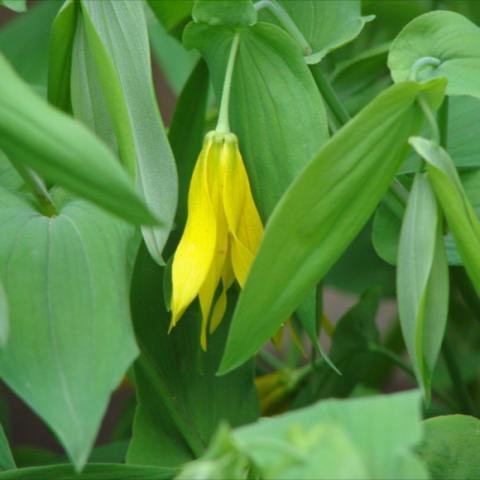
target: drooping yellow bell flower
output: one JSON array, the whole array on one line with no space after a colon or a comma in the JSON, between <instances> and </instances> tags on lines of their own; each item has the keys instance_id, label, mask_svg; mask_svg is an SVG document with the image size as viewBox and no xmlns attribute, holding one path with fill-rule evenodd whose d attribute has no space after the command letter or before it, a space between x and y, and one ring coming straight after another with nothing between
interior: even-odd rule
<instances>
[{"instance_id":1,"label":"drooping yellow bell flower","mask_svg":"<svg viewBox=\"0 0 480 480\"><path fill-rule=\"evenodd\" d=\"M247 174L239 149L237 137L233 134L214 131L207 134L193 173L190 185L188 200L188 215L185 229L174 256L172 268L172 315L170 328L174 327L187 308L198 295L202 317L200 344L205 351L207 343L207 325L211 334L217 328L226 310L227 300L226 293L235 280L243 287L251 264L258 248L263 232L262 224L253 199ZM219 297L214 297L221 280L222 286Z\"/></svg>"}]
</instances>

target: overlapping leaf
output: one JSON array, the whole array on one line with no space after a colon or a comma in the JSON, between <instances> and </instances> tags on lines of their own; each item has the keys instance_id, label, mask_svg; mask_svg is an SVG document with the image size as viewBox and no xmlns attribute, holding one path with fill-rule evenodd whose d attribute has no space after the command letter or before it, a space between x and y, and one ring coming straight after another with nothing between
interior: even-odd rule
<instances>
[{"instance_id":1,"label":"overlapping leaf","mask_svg":"<svg viewBox=\"0 0 480 480\"><path fill-rule=\"evenodd\" d=\"M22 162L35 170L48 180L63 186L78 195L92 201L116 214L133 222L149 224L155 223L154 218L147 209L109 149L81 124L53 108L29 89L27 85L18 77L4 58L0 55L0 149L17 162Z\"/></svg>"},{"instance_id":2,"label":"overlapping leaf","mask_svg":"<svg viewBox=\"0 0 480 480\"><path fill-rule=\"evenodd\" d=\"M0 353L0 373L3 379L55 432L77 468L83 467L95 439L112 391L118 384L137 352L130 321L128 293L130 273L126 263L128 245L133 235L133 227L110 216L82 200L66 201L58 191L55 197L59 211L57 216L51 218L40 215L29 199L2 189L0 193L2 235L0 239L0 274L9 302L11 323L9 340Z\"/></svg>"},{"instance_id":3,"label":"overlapping leaf","mask_svg":"<svg viewBox=\"0 0 480 480\"><path fill-rule=\"evenodd\" d=\"M441 345L447 320L449 287L448 278L448 267L442 233L441 215L437 208L436 198L426 175L418 174L414 181L403 221L398 252L397 283L397 293L400 322L408 352L412 360L417 378L422 388L426 401L429 402L432 375Z\"/></svg>"},{"instance_id":4,"label":"overlapping leaf","mask_svg":"<svg viewBox=\"0 0 480 480\"><path fill-rule=\"evenodd\" d=\"M299 176L283 197L267 226L261 246L237 305L220 371L226 372L242 363L259 349L299 305L307 292L321 279L340 256L365 224L392 181L407 152L407 140L419 127L422 118L416 100L419 95L429 96L435 108L441 100L445 82L439 79L427 84L407 82L392 87L379 96L332 138Z\"/></svg>"}]
</instances>

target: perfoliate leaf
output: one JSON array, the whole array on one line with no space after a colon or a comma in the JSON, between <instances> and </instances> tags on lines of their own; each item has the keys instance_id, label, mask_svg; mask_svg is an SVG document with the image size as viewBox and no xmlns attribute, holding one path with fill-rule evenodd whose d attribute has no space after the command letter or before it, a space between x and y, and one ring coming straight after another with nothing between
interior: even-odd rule
<instances>
[{"instance_id":1,"label":"perfoliate leaf","mask_svg":"<svg viewBox=\"0 0 480 480\"><path fill-rule=\"evenodd\" d=\"M308 291L319 282L360 231L385 193L407 153L407 140L420 126L422 116L416 102L419 95L428 95L437 107L446 84L442 79L428 84L408 82L391 87L372 102L333 137L297 178L285 194L268 223L261 246L252 267L246 284L240 296L232 323L220 372L225 373L242 363L260 348L299 305Z\"/></svg>"},{"instance_id":2,"label":"perfoliate leaf","mask_svg":"<svg viewBox=\"0 0 480 480\"><path fill-rule=\"evenodd\" d=\"M328 138L327 121L324 105L299 48L289 35L276 26L266 23L259 23L252 27L243 29L239 33L239 46L234 68L230 101L230 117L231 129L239 138L239 144L247 169L256 204L264 221L268 218L280 197L296 176ZM235 31L227 28L190 23L185 30L184 41L188 47L196 47L201 51L208 63L217 98L221 96L227 60Z\"/></svg>"},{"instance_id":3,"label":"perfoliate leaf","mask_svg":"<svg viewBox=\"0 0 480 480\"><path fill-rule=\"evenodd\" d=\"M150 253L157 263L163 264L162 252L172 227L177 201L177 177L174 160L157 106L153 85L146 21L142 3L123 0L105 0L101 2L81 1L81 7L85 40L78 45L79 51L91 64L93 71L84 73L88 77L78 80L77 107L82 104L85 111L73 110L95 130L96 117L92 112L95 106L90 104L88 82L92 82L101 96L113 136L104 139L114 147L118 146L120 156L129 171L136 176L138 189L150 209L162 222L162 226L153 228L143 227L142 232ZM109 131L105 128L98 133L106 135ZM115 23L110 18L117 18Z\"/></svg>"},{"instance_id":4,"label":"perfoliate leaf","mask_svg":"<svg viewBox=\"0 0 480 480\"><path fill-rule=\"evenodd\" d=\"M278 18L283 15L276 12L280 11L290 19L302 34L309 48L304 54L306 56L305 61L309 64L319 63L324 56L333 50L351 41L357 37L367 22L373 20L374 16L361 16L361 2L357 0L303 0L299 2L293 2L289 0L263 0L259 15L261 20L269 20L282 27L284 23Z\"/></svg>"},{"instance_id":5,"label":"perfoliate leaf","mask_svg":"<svg viewBox=\"0 0 480 480\"><path fill-rule=\"evenodd\" d=\"M112 392L118 385L137 352L130 321L130 311L128 297L130 272L127 266L127 248L133 237L134 228L110 216L92 205L80 200L63 202L59 195L54 195L59 211L56 217L43 217L33 207L29 199L2 189L0 193L2 235L0 239L0 274L9 302L11 323L9 340L0 353L0 373L3 379L51 428L67 451L77 470L84 465L95 439Z\"/></svg>"},{"instance_id":6,"label":"perfoliate leaf","mask_svg":"<svg viewBox=\"0 0 480 480\"><path fill-rule=\"evenodd\" d=\"M398 252L397 283L397 293L400 323L407 348L413 363L417 379L422 388L427 404L429 401L432 375L444 335L448 312L448 267L442 233L442 224L435 197L427 176L417 173L410 193L402 227Z\"/></svg>"},{"instance_id":7,"label":"perfoliate leaf","mask_svg":"<svg viewBox=\"0 0 480 480\"><path fill-rule=\"evenodd\" d=\"M0 147L9 157L30 167L50 181L56 183L112 212L137 224L153 224L156 220L149 212L110 150L82 125L66 115L51 107L33 92L29 88L16 74L4 58L0 54Z\"/></svg>"},{"instance_id":8,"label":"perfoliate leaf","mask_svg":"<svg viewBox=\"0 0 480 480\"><path fill-rule=\"evenodd\" d=\"M418 79L429 79L444 76L448 78L446 93L450 95L469 95L480 98L480 86L478 80L478 72L480 68L480 28L465 17L457 13L446 11L432 11L414 19L403 29L391 45L388 64L395 82L400 82L411 78L413 66L422 58L429 57L433 59L427 66L418 70Z\"/></svg>"},{"instance_id":9,"label":"perfoliate leaf","mask_svg":"<svg viewBox=\"0 0 480 480\"><path fill-rule=\"evenodd\" d=\"M454 238L459 253L463 261L466 270L478 294L480 295L480 222L466 194L454 165L449 155L444 149L432 142L420 137L413 137L410 142L420 156L426 160L429 177L438 200L446 217L449 228Z\"/></svg>"}]
</instances>

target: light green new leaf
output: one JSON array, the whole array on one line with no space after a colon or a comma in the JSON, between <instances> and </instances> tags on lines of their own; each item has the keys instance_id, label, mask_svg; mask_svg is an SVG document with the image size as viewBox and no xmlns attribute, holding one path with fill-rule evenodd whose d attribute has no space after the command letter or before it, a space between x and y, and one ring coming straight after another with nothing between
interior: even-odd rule
<instances>
[{"instance_id":1,"label":"light green new leaf","mask_svg":"<svg viewBox=\"0 0 480 480\"><path fill-rule=\"evenodd\" d=\"M48 180L56 183L114 213L135 223L151 224L156 222L147 209L109 149L81 124L50 106L33 92L29 88L15 73L5 59L0 54L0 148L11 158L26 164Z\"/></svg>"},{"instance_id":2,"label":"light green new leaf","mask_svg":"<svg viewBox=\"0 0 480 480\"><path fill-rule=\"evenodd\" d=\"M426 160L428 173L436 196L446 217L449 228L454 238L459 253L463 261L466 270L478 294L480 295L480 222L465 192L452 160L444 149L432 142L420 137L413 137L410 142L420 156Z\"/></svg>"},{"instance_id":3,"label":"light green new leaf","mask_svg":"<svg viewBox=\"0 0 480 480\"><path fill-rule=\"evenodd\" d=\"M257 207L264 221L268 218L281 196L301 170L318 151L328 138L327 119L323 102L302 56L301 51L289 35L276 26L268 23L258 23L254 26L240 31L239 47L235 63L230 101L230 121L232 131L239 137L240 149L244 158ZM221 98L227 59L235 31L222 27L210 27L206 25L190 23L185 30L184 41L188 47L196 47L201 51L208 63L217 98Z\"/></svg>"},{"instance_id":4,"label":"light green new leaf","mask_svg":"<svg viewBox=\"0 0 480 480\"><path fill-rule=\"evenodd\" d=\"M441 217L434 194L427 176L419 173L415 178L410 194L401 230L397 266L397 293L400 323L408 352L412 360L417 379L422 388L427 404L430 400L431 379L443 338L448 314L448 266L443 242Z\"/></svg>"},{"instance_id":5,"label":"light green new leaf","mask_svg":"<svg viewBox=\"0 0 480 480\"><path fill-rule=\"evenodd\" d=\"M219 25L234 27L250 26L256 23L257 19L257 13L251 0L237 0L233 2L230 0L197 0L194 5L192 15L195 22L205 23L212 26Z\"/></svg>"},{"instance_id":6,"label":"light green new leaf","mask_svg":"<svg viewBox=\"0 0 480 480\"><path fill-rule=\"evenodd\" d=\"M174 160L157 106L153 85L146 21L142 3L123 0L105 0L101 2L81 2L83 22L77 34L81 36L83 27L85 37L78 48L90 64L90 71L83 73L84 77L76 80L77 108L73 111L95 130L98 130L95 106L89 96L90 82L102 97L103 108L108 114L107 120L111 123L110 130L115 133L104 139L114 147L118 146L119 154L129 171L134 173L136 168L137 185L151 211L163 222L161 227L141 229L150 253L158 263L163 264L162 251L172 226L177 202L177 178ZM105 114L100 114L100 121L105 120ZM105 135L105 130L100 129L99 134ZM80 112L79 104L84 107Z\"/></svg>"},{"instance_id":7,"label":"light green new leaf","mask_svg":"<svg viewBox=\"0 0 480 480\"><path fill-rule=\"evenodd\" d=\"M432 478L439 480L460 480L477 478L480 471L480 419L463 415L447 415L428 419L424 422L425 430L424 438L419 450L420 455L428 467Z\"/></svg>"},{"instance_id":8,"label":"light green new leaf","mask_svg":"<svg viewBox=\"0 0 480 480\"><path fill-rule=\"evenodd\" d=\"M325 55L351 41L357 37L367 22L373 20L374 16L361 16L361 2L357 0L303 0L299 2L288 0L261 0L257 5L257 9L261 8L259 15L261 20L265 19L273 22L280 26L284 27L286 22L292 22L299 31L303 37L305 48L304 54L306 55L305 61L309 64L319 63Z\"/></svg>"},{"instance_id":9,"label":"light green new leaf","mask_svg":"<svg viewBox=\"0 0 480 480\"><path fill-rule=\"evenodd\" d=\"M4 6L15 12L25 12L27 9L26 0L0 0L0 6Z\"/></svg>"},{"instance_id":10,"label":"light green new leaf","mask_svg":"<svg viewBox=\"0 0 480 480\"><path fill-rule=\"evenodd\" d=\"M262 419L255 424L239 428L233 432L234 439L240 451L252 458L253 462L267 478L342 478L413 479L417 480L428 478L425 469L419 464L411 449L421 441L421 412L418 392L410 392L358 399L323 401L305 408L270 419ZM332 449L340 440L337 434L340 430L352 448L343 450L350 455L345 458L335 457L336 462L350 464L355 458L364 467L354 473L348 470L341 475L342 469L334 470L334 466L326 458L324 463L316 464L316 457L322 455L321 451ZM331 438L324 434L326 429L336 434ZM410 473L415 467L415 477ZM316 467L316 472L311 470L312 466ZM332 477L332 472L338 475Z\"/></svg>"},{"instance_id":11,"label":"light green new leaf","mask_svg":"<svg viewBox=\"0 0 480 480\"><path fill-rule=\"evenodd\" d=\"M134 228L80 199L64 203L58 191L53 193L60 210L56 217L43 217L36 211L29 199L0 189L0 222L2 229L0 240L0 274L10 305L10 334L6 346L0 350L0 376L54 431L77 468L81 468L85 463L96 436L112 392L118 385L137 352L130 320L130 309L128 300L130 272L126 261L128 245L133 236Z\"/></svg>"},{"instance_id":12,"label":"light green new leaf","mask_svg":"<svg viewBox=\"0 0 480 480\"><path fill-rule=\"evenodd\" d=\"M175 475L177 470L169 468L148 466L138 466L115 464L97 464L87 465L81 474L76 473L71 465L62 464L64 465L58 465L24 468L0 473L0 480L114 480L171 480Z\"/></svg>"},{"instance_id":13,"label":"light green new leaf","mask_svg":"<svg viewBox=\"0 0 480 480\"><path fill-rule=\"evenodd\" d=\"M480 98L480 84L478 80L478 73L480 69L480 28L465 17L457 13L446 11L433 11L420 16L411 21L400 33L391 45L388 63L394 82L400 82L409 79L412 72L412 68L417 61L425 57L432 57L434 64L420 69L418 75L423 80L443 76L448 78L446 93L450 95L469 95Z\"/></svg>"},{"instance_id":14,"label":"light green new leaf","mask_svg":"<svg viewBox=\"0 0 480 480\"><path fill-rule=\"evenodd\" d=\"M237 305L220 370L224 373L241 364L262 346L299 305L308 291L320 281L360 231L385 193L407 153L407 139L419 128L422 117L416 101L419 95L430 96L435 108L441 100L445 83L442 79L425 84L408 82L391 87L373 101L333 137L298 177L283 197L267 225L261 246Z\"/></svg>"}]
</instances>

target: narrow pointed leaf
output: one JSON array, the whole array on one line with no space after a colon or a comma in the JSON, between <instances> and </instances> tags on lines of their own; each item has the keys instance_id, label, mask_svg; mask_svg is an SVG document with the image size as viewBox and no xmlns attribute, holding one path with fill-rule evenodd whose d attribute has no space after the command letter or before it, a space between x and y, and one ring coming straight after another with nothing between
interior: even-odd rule
<instances>
[{"instance_id":1,"label":"narrow pointed leaf","mask_svg":"<svg viewBox=\"0 0 480 480\"><path fill-rule=\"evenodd\" d=\"M0 424L0 470L8 470L15 469L16 467L15 461L12 454L9 443L4 430Z\"/></svg>"},{"instance_id":2,"label":"narrow pointed leaf","mask_svg":"<svg viewBox=\"0 0 480 480\"><path fill-rule=\"evenodd\" d=\"M448 314L448 266L441 231L441 216L438 210L436 200L428 179L425 175L419 174L415 178L409 198L407 207L403 221L398 252L397 283L397 292L400 322L405 341L418 381L422 388L427 404L430 398L431 379L443 338Z\"/></svg>"},{"instance_id":3,"label":"narrow pointed leaf","mask_svg":"<svg viewBox=\"0 0 480 480\"><path fill-rule=\"evenodd\" d=\"M0 352L0 376L51 428L65 448L78 470L84 465L95 439L112 392L118 385L137 352L131 324L128 297L130 273L126 260L129 244L132 240L134 229L126 223L116 219L83 200L68 201L59 191L53 193L60 211L56 217L44 217L33 208L30 199L0 189L0 222L2 229L0 240L0 275L9 301L11 325L8 342Z\"/></svg>"},{"instance_id":4,"label":"narrow pointed leaf","mask_svg":"<svg viewBox=\"0 0 480 480\"><path fill-rule=\"evenodd\" d=\"M427 66L417 73L422 80L444 76L448 78L446 93L450 95L469 95L480 98L480 85L478 81L478 72L480 68L480 28L465 17L457 13L441 10L427 13L416 18L406 25L391 45L388 62L394 81L399 82L409 79L415 62L425 57L432 57L438 61L438 65Z\"/></svg>"},{"instance_id":5,"label":"narrow pointed leaf","mask_svg":"<svg viewBox=\"0 0 480 480\"><path fill-rule=\"evenodd\" d=\"M436 107L442 96L445 81L439 80L429 84L407 82L390 88L373 101L330 140L298 177L285 194L268 223L263 240L244 289L241 293L230 331L220 372L224 373L241 364L258 350L299 305L308 291L320 281L360 231L385 193L407 153L407 140L419 127L422 118L416 100L419 94L429 95Z\"/></svg>"},{"instance_id":6,"label":"narrow pointed leaf","mask_svg":"<svg viewBox=\"0 0 480 480\"><path fill-rule=\"evenodd\" d=\"M437 198L445 215L450 230L454 238L459 253L463 261L466 270L479 296L480 294L480 221L465 192L455 167L449 155L444 149L430 141L420 137L416 137L409 140L419 155L426 160L428 173Z\"/></svg>"},{"instance_id":7,"label":"narrow pointed leaf","mask_svg":"<svg viewBox=\"0 0 480 480\"><path fill-rule=\"evenodd\" d=\"M26 0L0 0L0 6L4 6L17 13L24 12L27 10Z\"/></svg>"},{"instance_id":8,"label":"narrow pointed leaf","mask_svg":"<svg viewBox=\"0 0 480 480\"><path fill-rule=\"evenodd\" d=\"M33 92L29 88L16 74L0 54L0 148L10 157L29 166L50 181L56 183L114 213L135 223L151 224L156 222L149 212L131 184L128 178L108 148L83 126L66 115L51 107Z\"/></svg>"},{"instance_id":9,"label":"narrow pointed leaf","mask_svg":"<svg viewBox=\"0 0 480 480\"><path fill-rule=\"evenodd\" d=\"M120 155L130 172L136 169L137 187L150 209L162 222L162 226L153 228L143 227L142 232L150 253L157 263L163 264L162 253L173 223L177 200L177 177L174 160L156 102L151 71L150 54L146 21L142 2L133 2L121 0L99 2L81 1L81 6L86 39L95 71L92 75L97 75L100 90L114 134L113 138L105 139L112 145L118 145ZM82 94L83 101L89 104L88 91L84 88ZM94 119L89 121L83 117L95 130Z\"/></svg>"}]
</instances>

